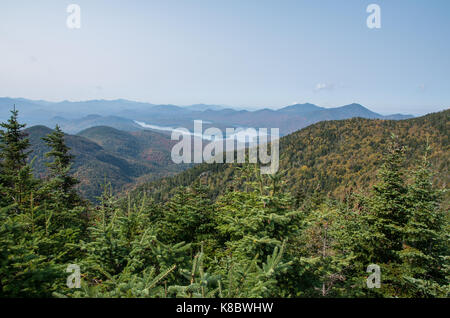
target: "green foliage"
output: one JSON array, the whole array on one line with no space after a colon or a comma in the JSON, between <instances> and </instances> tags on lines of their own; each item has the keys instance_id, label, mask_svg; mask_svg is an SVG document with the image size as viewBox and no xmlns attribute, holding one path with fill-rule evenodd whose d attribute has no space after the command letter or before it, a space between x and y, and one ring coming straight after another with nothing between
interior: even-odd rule
<instances>
[{"instance_id":1,"label":"green foliage","mask_svg":"<svg viewBox=\"0 0 450 318\"><path fill-rule=\"evenodd\" d=\"M21 297L25 296L38 297L50 296L64 282L64 263L74 260L79 254L79 248L77 244L83 232L84 226L82 216L85 208L81 203L69 205L60 194L61 186L52 180L42 181L33 178L31 168L27 163L27 159L29 142L22 130L24 125L19 124L17 118L18 112L14 110L8 123L1 125L7 130L1 132L0 145L0 166L2 170L2 177L0 181L2 196L0 211L1 226L0 231L1 250L0 257L1 268L0 273L0 294L4 297ZM52 143L52 155L64 148L64 144L60 143L58 148ZM69 193L72 185L68 185L65 190ZM70 165L70 157L64 164Z\"/></svg>"},{"instance_id":2,"label":"green foliage","mask_svg":"<svg viewBox=\"0 0 450 318\"><path fill-rule=\"evenodd\" d=\"M116 193L136 182L148 181L186 169L186 165L175 165L170 158L170 150L173 143L168 136L151 131L135 132L127 132L104 126L98 126L83 131L76 135L64 134L64 142L70 149L69 154L73 156L69 175L78 180L77 190L85 198L93 201L102 194L105 177ZM52 142L57 142L56 134L62 134L43 126L34 126L23 131L28 134L33 155L29 158L29 164L33 158L32 166L36 177L43 178L48 177L50 173L48 165L52 160L53 156L49 157L45 155L50 149L47 135L54 136Z\"/></svg>"},{"instance_id":3,"label":"green foliage","mask_svg":"<svg viewBox=\"0 0 450 318\"><path fill-rule=\"evenodd\" d=\"M404 150L398 143L394 136L393 142L389 146L384 163L379 173L380 178L380 182L373 187L374 192L369 204L368 211L373 233L377 233L372 242L374 247L373 256L369 261L375 263L379 262L386 263L389 261L396 262L399 256L398 253L402 248L403 239L404 235L403 231L408 219L407 188L403 175L404 155Z\"/></svg>"},{"instance_id":4,"label":"green foliage","mask_svg":"<svg viewBox=\"0 0 450 318\"><path fill-rule=\"evenodd\" d=\"M220 281L220 276L215 276L208 273L204 271L203 259L204 257L203 246L201 252L196 255L192 263L192 270L181 269L181 273L184 277L190 284L186 286L175 285L169 286L169 295L173 294L178 297L191 298L200 298L213 297L220 293L221 291L219 283Z\"/></svg>"},{"instance_id":5,"label":"green foliage","mask_svg":"<svg viewBox=\"0 0 450 318\"><path fill-rule=\"evenodd\" d=\"M73 161L65 136L58 127L45 137L47 170L43 179L35 179L27 160L29 143L17 118L18 113L13 111L0 136L0 297L296 297L449 297L449 222L447 193L438 189L432 171L433 156L428 149L419 163L412 164L406 155L409 150L402 145L405 137L395 137L386 143L387 136L374 134L377 139L367 136L373 130L363 128L361 118L351 121L323 123L285 139L284 169L272 176L260 176L258 164L212 165L209 170L200 165L184 173L141 191L132 193L125 198L114 196L111 184L106 184L96 206L89 204L79 197L75 189L77 181L70 172ZM370 192L360 186L363 174L356 177L353 172L363 170L362 162L353 158L358 151L367 156L368 170L382 158L377 181ZM368 289L366 267L375 263L381 267L381 288ZM68 288L66 268L70 264L78 264L81 270L81 288ZM356 182L339 195L331 195L337 184L355 177ZM444 145L434 154L448 153L447 139L437 133L433 143ZM375 148L361 148L361 144L348 144L341 137L355 138L359 133L364 145L372 143ZM403 121L400 132L417 132L417 121ZM426 125L433 122L438 132L444 128L434 118L447 118L445 112L426 119ZM338 161L348 157L354 171L340 167ZM128 135L118 134L126 150L133 138ZM377 121L375 127L393 127L391 122ZM120 151L121 147L115 149L108 138L105 143L111 150ZM97 139L102 131L87 132ZM303 151L291 151L296 143ZM416 151L421 145L418 138L414 145ZM352 149L341 153L344 144ZM306 135L312 138L298 140ZM316 127L327 128L318 132ZM333 164L326 170L323 165Z\"/></svg>"},{"instance_id":6,"label":"green foliage","mask_svg":"<svg viewBox=\"0 0 450 318\"><path fill-rule=\"evenodd\" d=\"M449 242L448 232L445 227L448 216L440 206L444 192L433 188L432 181L432 174L428 157L430 150L428 146L423 157L423 158L414 172L413 179L408 192L408 202L410 206L410 215L408 223L405 229L405 247L401 253L406 268L403 277L406 282L406 287L409 291L409 295L416 297L434 297L448 293L448 286L446 286L448 279L441 267L448 266Z\"/></svg>"},{"instance_id":7,"label":"green foliage","mask_svg":"<svg viewBox=\"0 0 450 318\"><path fill-rule=\"evenodd\" d=\"M214 222L213 218L214 212L214 208L210 199L209 200L207 189L198 182L189 188L180 188L176 195L164 205L164 212L161 219L158 223L158 228L161 229L160 236L164 241L174 243L180 241L184 241L190 243L199 242L208 240L214 227Z\"/></svg>"},{"instance_id":8,"label":"green foliage","mask_svg":"<svg viewBox=\"0 0 450 318\"><path fill-rule=\"evenodd\" d=\"M440 187L450 184L450 175L448 171L450 154L449 125L450 109L441 112L406 120L395 121L391 120L376 120L357 118L320 122L280 138L280 176L293 196L309 197L320 192L344 199L350 192L367 189L377 182L377 172L383 159L384 152L388 147L392 133L398 136L398 142L405 146L405 169L414 167L417 159L421 157L423 146L427 141L433 150L428 157L436 173L432 181ZM208 164L204 163L173 176L138 186L135 191L136 195L145 192L157 201L165 201L175 193L175 189L181 186L189 186L199 178L210 188L212 198L225 193L229 188L244 190L243 182L236 182L237 178L244 181L240 164Z\"/></svg>"},{"instance_id":9,"label":"green foliage","mask_svg":"<svg viewBox=\"0 0 450 318\"><path fill-rule=\"evenodd\" d=\"M0 189L2 197L2 201L9 203L16 203L20 206L28 199L27 195L35 183L31 175L31 169L26 160L29 153L27 149L30 145L29 140L23 130L26 125L18 123L18 111L14 109L11 113L12 115L6 123L1 123L0 126L6 130L0 130L0 169L1 173L0 177L1 183Z\"/></svg>"},{"instance_id":10,"label":"green foliage","mask_svg":"<svg viewBox=\"0 0 450 318\"><path fill-rule=\"evenodd\" d=\"M354 259L351 243L352 238L350 235L349 221L344 213L335 207L324 204L317 209L311 212L303 221L303 230L296 243L299 244L297 257L298 267L301 276L299 280L304 281L305 287L299 296L339 296L345 293L344 286L344 282L348 279L347 272L352 266Z\"/></svg>"}]
</instances>

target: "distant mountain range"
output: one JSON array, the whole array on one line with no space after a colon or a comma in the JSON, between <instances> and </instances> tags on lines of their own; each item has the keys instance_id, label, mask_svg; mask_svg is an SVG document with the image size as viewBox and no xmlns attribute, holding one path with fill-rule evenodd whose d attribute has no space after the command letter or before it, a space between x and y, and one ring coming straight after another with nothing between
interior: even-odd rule
<instances>
[{"instance_id":1,"label":"distant mountain range","mask_svg":"<svg viewBox=\"0 0 450 318\"><path fill-rule=\"evenodd\" d=\"M291 105L275 110L267 108L253 111L247 110L239 110L219 105L210 105L200 104L188 106L164 105L157 105L120 99L116 100L94 100L77 102L65 101L59 102L37 101L20 98L0 98L0 119L5 121L9 116L9 110L15 105L19 112L21 120L30 125L45 125L51 127L59 124L66 133L75 134L85 129L96 126L107 126L126 131L137 131L145 129L134 121L139 121L148 124L161 126L182 127L192 130L194 120L202 119L205 123L205 127L212 126L224 129L230 127L279 128L281 136L288 134L320 121L346 119L356 117L371 119L388 119L399 120L414 117L410 115L395 114L387 116L378 114L359 104L353 104L332 108L326 108L307 103Z\"/></svg>"}]
</instances>

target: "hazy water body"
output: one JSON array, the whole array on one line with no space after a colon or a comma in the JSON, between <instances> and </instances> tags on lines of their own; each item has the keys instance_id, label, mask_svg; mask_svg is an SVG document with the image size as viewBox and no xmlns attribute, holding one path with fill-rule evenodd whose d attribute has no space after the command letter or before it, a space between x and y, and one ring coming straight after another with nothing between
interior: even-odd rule
<instances>
[{"instance_id":1,"label":"hazy water body","mask_svg":"<svg viewBox=\"0 0 450 318\"><path fill-rule=\"evenodd\" d=\"M199 134L200 133L187 132L181 129L181 127L175 128L168 126L161 126L138 121L134 121L135 123L144 128L153 129L163 131L178 132L184 135L188 135L201 138L210 141L214 139L211 135ZM250 128L235 128L235 133L229 136L228 135L221 139L215 139L217 141L236 138L240 142L246 142L246 137L255 140L258 135L258 130ZM223 136L227 132L222 132ZM268 128L268 133L270 131Z\"/></svg>"}]
</instances>

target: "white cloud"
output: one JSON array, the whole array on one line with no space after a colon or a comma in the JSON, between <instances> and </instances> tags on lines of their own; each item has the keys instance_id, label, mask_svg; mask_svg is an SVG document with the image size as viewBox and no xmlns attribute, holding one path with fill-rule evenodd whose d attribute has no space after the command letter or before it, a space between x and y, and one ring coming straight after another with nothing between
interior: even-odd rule
<instances>
[{"instance_id":1,"label":"white cloud","mask_svg":"<svg viewBox=\"0 0 450 318\"><path fill-rule=\"evenodd\" d=\"M317 83L315 87L315 91L332 90L334 88L334 84L330 83Z\"/></svg>"}]
</instances>

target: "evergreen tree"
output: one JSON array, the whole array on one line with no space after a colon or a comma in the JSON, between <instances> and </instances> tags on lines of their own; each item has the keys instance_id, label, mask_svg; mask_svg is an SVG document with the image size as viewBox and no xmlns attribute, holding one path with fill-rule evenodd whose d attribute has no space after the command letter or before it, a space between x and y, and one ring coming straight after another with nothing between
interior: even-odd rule
<instances>
[{"instance_id":1,"label":"evergreen tree","mask_svg":"<svg viewBox=\"0 0 450 318\"><path fill-rule=\"evenodd\" d=\"M36 183L31 173L31 168L27 163L27 159L30 152L26 150L31 146L29 140L23 130L26 125L18 123L18 112L14 107L10 117L6 123L1 123L0 126L6 130L0 130L0 166L1 174L0 179L2 199L6 204L13 203L20 205L25 203L29 197Z\"/></svg>"},{"instance_id":2,"label":"evergreen tree","mask_svg":"<svg viewBox=\"0 0 450 318\"><path fill-rule=\"evenodd\" d=\"M194 257L191 270L182 269L181 273L190 284L186 286L178 285L171 285L168 290L169 294L173 294L178 297L193 298L191 297L200 298L209 298L217 296L221 292L220 287L220 276L216 275L212 275L205 271L203 262L204 256L203 247L201 247L201 251Z\"/></svg>"},{"instance_id":3,"label":"evergreen tree","mask_svg":"<svg viewBox=\"0 0 450 318\"><path fill-rule=\"evenodd\" d=\"M428 157L430 150L428 146L425 153L417 169L414 171L413 182L409 187L408 199L411 207L410 218L406 228L405 247L401 254L406 266L404 275L406 282L405 290L408 290L408 294L415 297L446 296L446 291L442 288L447 285L445 274L442 270L445 258L449 253L449 245L448 236L445 231L445 223L446 221L444 212L440 209L441 191L434 189L432 182L432 174Z\"/></svg>"},{"instance_id":4,"label":"evergreen tree","mask_svg":"<svg viewBox=\"0 0 450 318\"><path fill-rule=\"evenodd\" d=\"M295 292L295 296L330 297L338 297L346 295L345 288L349 286L352 279L349 273L352 268L355 257L352 248L353 229L352 222L352 216L329 202L327 204L323 204L309 213L302 222L302 231L298 238L294 238L294 262L293 268L298 272L296 281Z\"/></svg>"},{"instance_id":5,"label":"evergreen tree","mask_svg":"<svg viewBox=\"0 0 450 318\"><path fill-rule=\"evenodd\" d=\"M45 206L48 212L53 211L53 225L62 228L72 228L81 232L85 230L86 222L86 206L79 196L74 188L78 181L70 175L70 170L72 165L73 157L69 152L70 148L65 143L64 134L57 124L54 131L45 137L42 138L50 149L45 155L46 158L51 158L54 160L46 164L49 171L48 177L43 184L38 193L39 199L45 202Z\"/></svg>"},{"instance_id":6,"label":"evergreen tree","mask_svg":"<svg viewBox=\"0 0 450 318\"><path fill-rule=\"evenodd\" d=\"M165 207L163 217L159 224L159 228L163 229L159 235L164 242L175 243L183 241L189 243L198 243L203 241L205 245L205 249L209 251L212 247L213 242L205 243L211 240L211 236L214 225L213 217L214 213L214 207L210 199L207 188L198 182L187 188L180 188L172 199L168 201Z\"/></svg>"},{"instance_id":7,"label":"evergreen tree","mask_svg":"<svg viewBox=\"0 0 450 318\"><path fill-rule=\"evenodd\" d=\"M382 166L379 172L380 181L373 188L373 195L371 199L369 213L373 222L373 231L374 237L373 245L374 251L371 261L382 263L397 262L399 258L398 252L402 250L403 246L404 228L408 220L408 216L407 187L405 183L404 170L405 151L404 147L399 144L396 136L393 136Z\"/></svg>"},{"instance_id":8,"label":"evergreen tree","mask_svg":"<svg viewBox=\"0 0 450 318\"><path fill-rule=\"evenodd\" d=\"M14 109L10 118L6 123L0 124L6 131L0 130L0 164L2 173L0 177L2 204L0 211L0 295L4 297L42 296L50 296L52 291L55 287L55 281L62 276L55 261L63 255L64 251L48 248L55 243L65 245L64 237L58 237L56 241L52 239L47 231L51 221L39 201L35 201L35 194L39 183L32 176L30 165L27 165L29 141L23 131L25 125L18 122L18 111Z\"/></svg>"},{"instance_id":9,"label":"evergreen tree","mask_svg":"<svg viewBox=\"0 0 450 318\"><path fill-rule=\"evenodd\" d=\"M372 290L380 295L397 297L401 296L403 288L401 251L404 247L405 229L409 219L409 208L407 196L408 191L404 174L405 150L399 143L397 137L393 135L384 158L384 162L379 171L379 182L373 186L373 193L366 201L362 217L367 224L367 230L359 234L359 241L354 248L361 252L357 253L359 263L366 267L372 263L380 266L383 279L381 290Z\"/></svg>"},{"instance_id":10,"label":"evergreen tree","mask_svg":"<svg viewBox=\"0 0 450 318\"><path fill-rule=\"evenodd\" d=\"M79 182L69 174L72 164L73 156L69 152L70 148L65 144L64 135L59 126L56 124L55 130L50 134L42 138L51 149L51 150L44 155L48 158L53 158L53 162L46 164L49 168L52 186L53 186L55 190L60 190L64 196L65 203L74 203L78 199L73 187Z\"/></svg>"}]
</instances>

